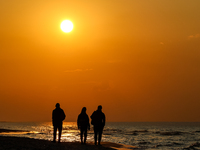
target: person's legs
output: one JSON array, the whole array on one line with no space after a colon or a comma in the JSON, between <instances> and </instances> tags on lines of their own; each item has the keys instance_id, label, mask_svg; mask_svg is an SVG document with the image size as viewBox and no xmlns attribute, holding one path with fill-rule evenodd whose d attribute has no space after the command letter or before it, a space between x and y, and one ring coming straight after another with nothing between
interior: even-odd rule
<instances>
[{"instance_id":1,"label":"person's legs","mask_svg":"<svg viewBox=\"0 0 200 150\"><path fill-rule=\"evenodd\" d=\"M95 145L97 145L97 136L98 130L96 126L94 126L94 135Z\"/></svg>"},{"instance_id":2,"label":"person's legs","mask_svg":"<svg viewBox=\"0 0 200 150\"><path fill-rule=\"evenodd\" d=\"M83 142L83 129L81 127L80 131L81 131L80 135L81 141L81 145Z\"/></svg>"},{"instance_id":3,"label":"person's legs","mask_svg":"<svg viewBox=\"0 0 200 150\"><path fill-rule=\"evenodd\" d=\"M99 133L98 140L98 145L100 145L101 140L102 136L102 133L103 129L101 128L99 128L99 132L97 133Z\"/></svg>"},{"instance_id":4,"label":"person's legs","mask_svg":"<svg viewBox=\"0 0 200 150\"><path fill-rule=\"evenodd\" d=\"M61 138L62 130L62 124L60 124L58 128L59 132L58 142L60 142Z\"/></svg>"},{"instance_id":5,"label":"person's legs","mask_svg":"<svg viewBox=\"0 0 200 150\"><path fill-rule=\"evenodd\" d=\"M84 133L84 145L86 143L87 137L87 128L85 128Z\"/></svg>"},{"instance_id":6,"label":"person's legs","mask_svg":"<svg viewBox=\"0 0 200 150\"><path fill-rule=\"evenodd\" d=\"M57 126L54 126L54 131L53 138L53 142L57 141L56 140L56 138Z\"/></svg>"}]
</instances>

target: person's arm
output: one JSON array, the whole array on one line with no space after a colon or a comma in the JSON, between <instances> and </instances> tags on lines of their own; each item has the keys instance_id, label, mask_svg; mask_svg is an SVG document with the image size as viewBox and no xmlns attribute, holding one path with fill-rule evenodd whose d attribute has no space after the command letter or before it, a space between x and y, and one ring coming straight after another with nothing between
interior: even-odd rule
<instances>
[{"instance_id":1,"label":"person's arm","mask_svg":"<svg viewBox=\"0 0 200 150\"><path fill-rule=\"evenodd\" d=\"M87 119L88 125L87 126L89 131L90 129L90 124L88 115L87 114Z\"/></svg>"},{"instance_id":2,"label":"person's arm","mask_svg":"<svg viewBox=\"0 0 200 150\"><path fill-rule=\"evenodd\" d=\"M105 126L106 118L105 119L105 114L103 114L103 128Z\"/></svg>"},{"instance_id":3,"label":"person's arm","mask_svg":"<svg viewBox=\"0 0 200 150\"><path fill-rule=\"evenodd\" d=\"M63 110L63 114L64 118L63 121L66 117L66 116Z\"/></svg>"},{"instance_id":4,"label":"person's arm","mask_svg":"<svg viewBox=\"0 0 200 150\"><path fill-rule=\"evenodd\" d=\"M93 119L94 113L94 111L90 117L92 119Z\"/></svg>"},{"instance_id":5,"label":"person's arm","mask_svg":"<svg viewBox=\"0 0 200 150\"><path fill-rule=\"evenodd\" d=\"M80 120L78 115L77 121L77 125L78 129L80 129L80 125L79 120Z\"/></svg>"},{"instance_id":6,"label":"person's arm","mask_svg":"<svg viewBox=\"0 0 200 150\"><path fill-rule=\"evenodd\" d=\"M52 123L54 127L54 111L52 111Z\"/></svg>"},{"instance_id":7,"label":"person's arm","mask_svg":"<svg viewBox=\"0 0 200 150\"><path fill-rule=\"evenodd\" d=\"M91 124L93 125L97 122L95 121L96 119L96 111L94 111L90 118L91 118Z\"/></svg>"}]
</instances>

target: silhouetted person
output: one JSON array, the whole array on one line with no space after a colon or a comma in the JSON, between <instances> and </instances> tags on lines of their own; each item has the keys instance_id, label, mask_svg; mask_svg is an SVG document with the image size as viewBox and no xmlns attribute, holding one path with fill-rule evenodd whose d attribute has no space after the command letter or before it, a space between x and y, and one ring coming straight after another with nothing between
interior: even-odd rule
<instances>
[{"instance_id":1,"label":"silhouetted person","mask_svg":"<svg viewBox=\"0 0 200 150\"><path fill-rule=\"evenodd\" d=\"M58 128L59 133L58 140L58 142L60 142L62 130L62 125L63 121L65 118L66 117L64 111L60 108L60 104L58 102L55 106L57 107L53 110L52 115L52 122L54 127L53 142L56 142L56 133Z\"/></svg>"},{"instance_id":2,"label":"silhouetted person","mask_svg":"<svg viewBox=\"0 0 200 150\"><path fill-rule=\"evenodd\" d=\"M81 133L80 136L81 140L81 144L83 144L83 133L84 135L84 144L86 143L87 137L87 129L90 129L89 117L88 116L86 113L86 107L83 107L81 112L78 117L77 122L78 130L79 128Z\"/></svg>"},{"instance_id":3,"label":"silhouetted person","mask_svg":"<svg viewBox=\"0 0 200 150\"><path fill-rule=\"evenodd\" d=\"M100 145L102 135L103 129L105 125L105 115L102 111L102 107L103 106L99 105L97 110L93 112L92 116L91 114L91 120L92 118L91 124L94 125L94 135L95 145L97 145L97 134L98 136L98 145Z\"/></svg>"}]
</instances>

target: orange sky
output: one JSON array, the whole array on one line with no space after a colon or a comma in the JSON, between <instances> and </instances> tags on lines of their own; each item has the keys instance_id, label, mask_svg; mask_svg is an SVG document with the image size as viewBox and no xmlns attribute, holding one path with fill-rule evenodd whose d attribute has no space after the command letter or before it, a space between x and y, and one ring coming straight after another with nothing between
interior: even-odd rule
<instances>
[{"instance_id":1,"label":"orange sky","mask_svg":"<svg viewBox=\"0 0 200 150\"><path fill-rule=\"evenodd\" d=\"M22 0L11 0L7 1L0 1L0 12L1 16L0 31L0 100L1 104L0 115L0 121L51 121L51 113L58 101L68 117L65 121L76 121L77 117L80 112L82 107L87 107L87 112L89 116L101 104L108 121L200 121L200 95L199 91L200 87L200 1L198 0L141 0L86 0L88 1L76 0L71 1L65 0L36 0L32 1ZM66 19L72 20L74 27L73 31L69 33L62 32L60 28L60 23Z\"/></svg>"}]
</instances>

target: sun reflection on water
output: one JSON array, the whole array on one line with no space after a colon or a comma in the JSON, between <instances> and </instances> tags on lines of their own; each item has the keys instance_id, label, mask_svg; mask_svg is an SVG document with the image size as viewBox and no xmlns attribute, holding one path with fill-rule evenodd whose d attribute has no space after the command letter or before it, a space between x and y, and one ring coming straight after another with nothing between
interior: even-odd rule
<instances>
[{"instance_id":1,"label":"sun reflection on water","mask_svg":"<svg viewBox=\"0 0 200 150\"><path fill-rule=\"evenodd\" d=\"M49 141L53 140L53 127L52 122L43 122L39 123L22 123L21 122L20 127L17 123L16 126L12 124L12 128L10 128L11 131L6 133L7 132L4 132L0 133L0 135L6 136L7 135L12 136L25 137L37 139L42 139L49 140ZM77 126L76 122L63 122L63 126L61 138L62 142L80 142L80 132ZM93 131L92 129L88 131L87 141L93 141ZM16 131L16 129L19 131L15 132L14 133L14 128ZM57 134L58 135L58 132L57 130ZM9 126L7 127L9 128ZM57 138L59 137L57 136Z\"/></svg>"}]
</instances>

